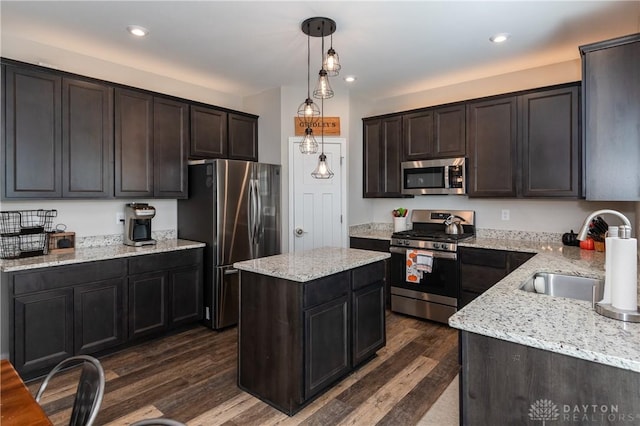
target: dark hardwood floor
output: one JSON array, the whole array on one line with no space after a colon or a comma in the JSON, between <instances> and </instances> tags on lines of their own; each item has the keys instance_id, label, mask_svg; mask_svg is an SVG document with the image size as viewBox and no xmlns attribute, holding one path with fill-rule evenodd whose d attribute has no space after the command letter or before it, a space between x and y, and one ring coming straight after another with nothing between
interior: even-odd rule
<instances>
[{"instance_id":1,"label":"dark hardwood floor","mask_svg":"<svg viewBox=\"0 0 640 426\"><path fill-rule=\"evenodd\" d=\"M387 312L387 345L370 361L322 395L294 416L289 417L236 387L237 328L216 332L200 326L164 338L155 340L100 358L107 380L104 398L96 425L125 425L144 418L168 417L193 425L333 425L337 424L368 425L415 425L423 416L458 373L458 332L446 326ZM78 372L63 373L51 382L43 400L44 408L56 425L67 424ZM27 385L34 395L40 383L35 380Z\"/></svg>"}]
</instances>

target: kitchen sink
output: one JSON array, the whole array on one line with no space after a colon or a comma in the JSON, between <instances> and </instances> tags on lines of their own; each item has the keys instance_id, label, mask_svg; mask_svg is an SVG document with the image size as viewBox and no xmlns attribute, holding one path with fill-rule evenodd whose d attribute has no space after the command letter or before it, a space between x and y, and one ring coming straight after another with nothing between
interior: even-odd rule
<instances>
[{"instance_id":1,"label":"kitchen sink","mask_svg":"<svg viewBox=\"0 0 640 426\"><path fill-rule=\"evenodd\" d=\"M521 286L520 289L526 291L536 293L588 301L594 304L602 299L604 290L604 282L598 279L551 273L538 272Z\"/></svg>"}]
</instances>

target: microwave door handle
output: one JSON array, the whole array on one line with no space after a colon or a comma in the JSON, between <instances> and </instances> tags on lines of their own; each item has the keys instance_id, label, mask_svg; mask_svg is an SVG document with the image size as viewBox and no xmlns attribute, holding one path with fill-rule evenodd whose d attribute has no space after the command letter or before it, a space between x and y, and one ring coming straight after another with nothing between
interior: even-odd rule
<instances>
[{"instance_id":1,"label":"microwave door handle","mask_svg":"<svg viewBox=\"0 0 640 426\"><path fill-rule=\"evenodd\" d=\"M445 166L443 167L444 179L444 188L446 189L450 188L449 170L449 166Z\"/></svg>"}]
</instances>

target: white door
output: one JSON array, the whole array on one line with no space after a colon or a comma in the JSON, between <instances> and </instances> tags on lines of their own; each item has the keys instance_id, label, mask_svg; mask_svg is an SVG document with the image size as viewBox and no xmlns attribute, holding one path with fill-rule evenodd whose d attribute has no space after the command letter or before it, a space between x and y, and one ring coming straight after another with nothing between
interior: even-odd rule
<instances>
[{"instance_id":1,"label":"white door","mask_svg":"<svg viewBox=\"0 0 640 426\"><path fill-rule=\"evenodd\" d=\"M292 173L291 177L293 214L290 223L290 248L294 251L300 251L323 247L344 247L346 239L346 227L344 215L344 172L341 163L343 144L338 142L328 142L325 137L324 152L327 158L327 163L334 176L330 179L317 179L312 177L311 172L317 167L319 153L310 155L302 154L299 149L299 142L290 143L290 161Z\"/></svg>"}]
</instances>

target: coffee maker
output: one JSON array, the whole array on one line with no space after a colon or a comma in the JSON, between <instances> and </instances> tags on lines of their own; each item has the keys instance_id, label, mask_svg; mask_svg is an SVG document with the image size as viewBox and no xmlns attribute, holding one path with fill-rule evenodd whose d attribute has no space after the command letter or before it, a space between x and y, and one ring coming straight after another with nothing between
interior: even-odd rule
<instances>
[{"instance_id":1,"label":"coffee maker","mask_svg":"<svg viewBox=\"0 0 640 426\"><path fill-rule=\"evenodd\" d=\"M125 205L124 242L125 245L136 246L153 245L157 242L151 238L151 223L152 219L155 215L155 208L145 203L130 203Z\"/></svg>"}]
</instances>

